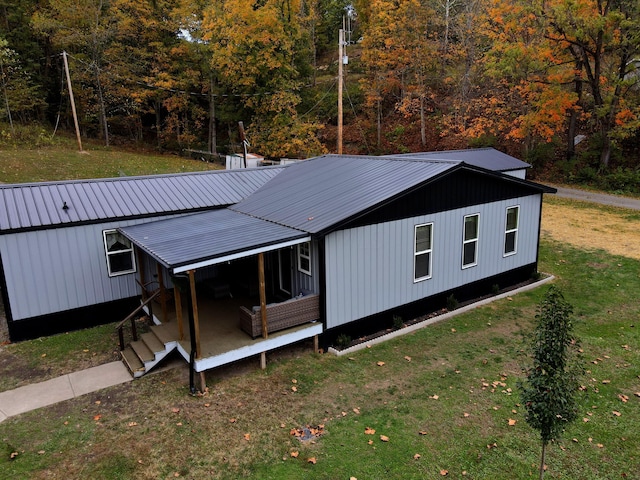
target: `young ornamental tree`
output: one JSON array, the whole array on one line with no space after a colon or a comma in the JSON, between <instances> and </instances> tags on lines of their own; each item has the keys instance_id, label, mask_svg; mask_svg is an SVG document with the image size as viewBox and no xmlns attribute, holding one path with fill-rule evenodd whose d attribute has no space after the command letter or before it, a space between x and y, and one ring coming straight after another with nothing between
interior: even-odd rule
<instances>
[{"instance_id":1,"label":"young ornamental tree","mask_svg":"<svg viewBox=\"0 0 640 480\"><path fill-rule=\"evenodd\" d=\"M543 479L546 447L550 441L559 438L565 426L577 418L577 397L581 369L577 362L578 342L573 333L572 307L564 298L560 290L552 285L538 307L537 322L533 335L531 347L532 365L526 369L526 377L518 383L521 399L526 411L525 419L530 426L539 431L542 444L539 479Z\"/></svg>"}]
</instances>

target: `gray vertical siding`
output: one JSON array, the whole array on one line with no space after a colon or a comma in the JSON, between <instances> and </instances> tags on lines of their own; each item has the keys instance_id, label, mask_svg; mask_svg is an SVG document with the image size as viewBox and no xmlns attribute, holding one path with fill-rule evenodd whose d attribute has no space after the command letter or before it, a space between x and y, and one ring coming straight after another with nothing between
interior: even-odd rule
<instances>
[{"instance_id":1,"label":"gray vertical siding","mask_svg":"<svg viewBox=\"0 0 640 480\"><path fill-rule=\"evenodd\" d=\"M131 225L149 220L140 219L124 222L116 222L9 234L0 236L0 248L10 302L12 315L14 321L131 297L140 294L135 280L137 273L108 277L102 230Z\"/></svg>"},{"instance_id":2,"label":"gray vertical siding","mask_svg":"<svg viewBox=\"0 0 640 480\"><path fill-rule=\"evenodd\" d=\"M537 257L540 195L523 197L402 220L333 232L326 237L326 311L327 329L371 315L535 262ZM432 278L414 284L413 268L414 225L433 222ZM462 269L462 232L464 215L480 214L477 266ZM520 205L519 227L516 254L504 258L503 249L506 220L506 207Z\"/></svg>"}]
</instances>

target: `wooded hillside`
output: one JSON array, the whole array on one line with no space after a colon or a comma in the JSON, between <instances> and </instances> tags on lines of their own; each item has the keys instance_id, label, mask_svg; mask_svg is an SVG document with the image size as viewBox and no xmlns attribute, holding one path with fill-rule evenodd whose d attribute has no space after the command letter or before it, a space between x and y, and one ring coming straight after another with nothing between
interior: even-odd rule
<instances>
[{"instance_id":1,"label":"wooded hillside","mask_svg":"<svg viewBox=\"0 0 640 480\"><path fill-rule=\"evenodd\" d=\"M617 168L640 175L640 3L636 0L367 0L247 0L179 0L5 0L0 2L1 119L5 136L18 124L47 123L73 132L69 94L63 70L62 52L66 50L82 136L100 138L107 144L123 141L154 145L163 150L194 149L220 153L238 148L237 122L244 121L252 151L271 157L304 157L336 149L338 46L338 29L345 27L347 44L344 83L345 152L371 154L492 145L543 167L560 162L569 170L579 161L586 176Z\"/></svg>"}]
</instances>

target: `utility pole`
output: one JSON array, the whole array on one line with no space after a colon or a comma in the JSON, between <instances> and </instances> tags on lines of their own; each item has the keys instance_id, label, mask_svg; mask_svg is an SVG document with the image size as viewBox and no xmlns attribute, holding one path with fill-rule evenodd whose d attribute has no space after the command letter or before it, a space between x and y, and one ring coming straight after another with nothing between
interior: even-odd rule
<instances>
[{"instance_id":1,"label":"utility pole","mask_svg":"<svg viewBox=\"0 0 640 480\"><path fill-rule=\"evenodd\" d=\"M342 154L343 138L343 104L342 100L343 92L343 61L344 33L344 29L339 29L339 55L338 78L338 128L337 151L338 154Z\"/></svg>"},{"instance_id":2,"label":"utility pole","mask_svg":"<svg viewBox=\"0 0 640 480\"><path fill-rule=\"evenodd\" d=\"M70 100L76 133L79 150L81 152L83 152L76 110L74 98L72 88L67 57L67 51L62 52L64 66L68 87Z\"/></svg>"}]
</instances>

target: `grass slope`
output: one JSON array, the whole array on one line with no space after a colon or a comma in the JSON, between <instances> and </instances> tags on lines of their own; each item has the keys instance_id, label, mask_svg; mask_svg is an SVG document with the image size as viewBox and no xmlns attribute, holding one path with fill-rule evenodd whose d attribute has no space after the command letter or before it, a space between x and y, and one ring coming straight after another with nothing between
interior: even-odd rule
<instances>
[{"instance_id":1,"label":"grass slope","mask_svg":"<svg viewBox=\"0 0 640 480\"><path fill-rule=\"evenodd\" d=\"M221 168L212 164L171 155L139 153L104 147L94 142L83 144L85 151L80 154L69 139L64 138L54 142L47 142L39 147L28 148L23 145L12 145L0 144L0 182L11 183L117 177L124 175L130 176L208 170Z\"/></svg>"},{"instance_id":2,"label":"grass slope","mask_svg":"<svg viewBox=\"0 0 640 480\"><path fill-rule=\"evenodd\" d=\"M384 344L342 358L309 354L310 346L271 354L267 371L258 371L256 361L207 372L211 393L202 397L188 397L186 370L174 369L7 420L0 425L0 469L7 478L170 478L345 479L352 478L418 479L447 477L486 479L536 478L539 449L538 435L525 424L515 385L525 359L523 339L530 328L543 288L494 303ZM541 245L541 270L555 274L566 297L575 307L587 371L580 394L580 420L568 428L563 440L550 446L547 478L572 479L633 478L640 470L640 397L640 383L635 366L640 362L639 305L640 261L596 251L587 252L545 238ZM291 435L291 428L322 425L324 435L304 444Z\"/></svg>"}]
</instances>

